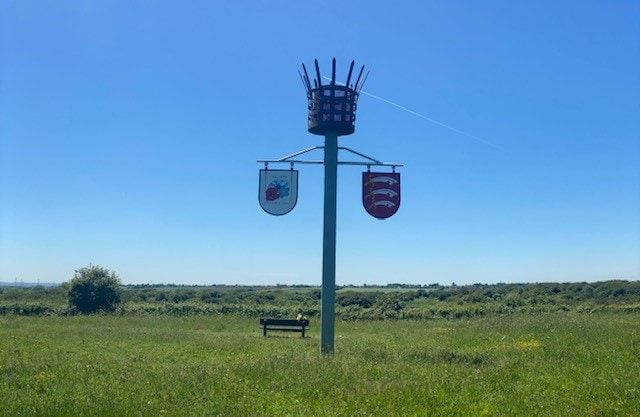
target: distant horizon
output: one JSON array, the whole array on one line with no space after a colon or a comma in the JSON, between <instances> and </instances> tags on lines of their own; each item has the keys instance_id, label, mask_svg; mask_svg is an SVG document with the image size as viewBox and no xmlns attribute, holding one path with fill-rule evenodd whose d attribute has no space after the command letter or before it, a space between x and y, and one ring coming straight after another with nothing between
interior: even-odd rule
<instances>
[{"instance_id":1,"label":"distant horizon","mask_svg":"<svg viewBox=\"0 0 640 417\"><path fill-rule=\"evenodd\" d=\"M336 287L345 288L409 288L454 287L488 286L511 285L563 284L593 284L609 282L635 282L640 280L611 278L597 281L547 281L525 282L505 282L485 283L479 282L463 284L457 284L453 282L449 284L441 283L422 284L406 283L368 284L336 284ZM122 283L121 285L126 287L145 286L197 287L230 287L276 288L280 287L285 288L321 288L321 284L224 284L220 283L208 284L163 283ZM52 287L59 286L70 281L71 279L66 281L56 282L25 282L27 281L12 282L0 281L0 287L5 288L9 287L14 288L30 288L39 286L46 287Z\"/></svg>"}]
</instances>

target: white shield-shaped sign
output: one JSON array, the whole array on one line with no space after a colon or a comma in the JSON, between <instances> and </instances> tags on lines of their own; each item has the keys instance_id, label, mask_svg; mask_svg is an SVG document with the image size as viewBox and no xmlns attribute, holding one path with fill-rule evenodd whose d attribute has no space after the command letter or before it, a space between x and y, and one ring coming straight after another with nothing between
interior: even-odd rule
<instances>
[{"instance_id":1,"label":"white shield-shaped sign","mask_svg":"<svg viewBox=\"0 0 640 417\"><path fill-rule=\"evenodd\" d=\"M383 173L363 172L363 203L364 207L369 214L379 219L385 219L390 217L398 211L400 204L400 173Z\"/></svg>"},{"instance_id":2,"label":"white shield-shaped sign","mask_svg":"<svg viewBox=\"0 0 640 417\"><path fill-rule=\"evenodd\" d=\"M298 170L279 170L261 169L259 175L259 203L263 210L272 215L283 215L289 213L295 206L297 202L298 184Z\"/></svg>"}]
</instances>

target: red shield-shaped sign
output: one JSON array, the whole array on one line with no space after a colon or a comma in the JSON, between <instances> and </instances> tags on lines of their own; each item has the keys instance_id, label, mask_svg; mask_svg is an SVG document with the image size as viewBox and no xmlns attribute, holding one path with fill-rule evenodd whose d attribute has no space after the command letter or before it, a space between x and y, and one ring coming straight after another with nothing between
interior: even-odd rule
<instances>
[{"instance_id":1,"label":"red shield-shaped sign","mask_svg":"<svg viewBox=\"0 0 640 417\"><path fill-rule=\"evenodd\" d=\"M400 173L383 173L363 172L363 204L366 211L371 215L379 219L385 219L395 214L399 208L400 204Z\"/></svg>"}]
</instances>

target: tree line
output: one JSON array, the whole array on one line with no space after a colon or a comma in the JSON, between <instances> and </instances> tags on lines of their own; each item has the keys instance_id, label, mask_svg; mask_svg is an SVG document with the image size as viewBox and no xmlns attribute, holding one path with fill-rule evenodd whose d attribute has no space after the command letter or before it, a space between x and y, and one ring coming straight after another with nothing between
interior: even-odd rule
<instances>
[{"instance_id":1,"label":"tree line","mask_svg":"<svg viewBox=\"0 0 640 417\"><path fill-rule=\"evenodd\" d=\"M77 270L70 281L54 287L0 287L0 315L72 315L76 314L169 315L221 314L255 317L295 317L298 313L310 317L319 317L321 290L316 286L190 286L168 285L122 285L115 272L100 267L91 266ZM588 283L475 284L462 286L431 284L427 286L414 286L399 284L381 287L336 287L336 315L343 320L460 318L500 314L533 313L556 311L591 313L602 311L617 311L640 312L640 281L612 280Z\"/></svg>"}]
</instances>

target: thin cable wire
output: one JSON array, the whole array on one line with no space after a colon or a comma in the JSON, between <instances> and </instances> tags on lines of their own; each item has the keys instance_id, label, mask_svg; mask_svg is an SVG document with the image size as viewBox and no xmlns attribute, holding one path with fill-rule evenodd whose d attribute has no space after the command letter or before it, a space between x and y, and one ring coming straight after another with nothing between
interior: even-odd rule
<instances>
[{"instance_id":1,"label":"thin cable wire","mask_svg":"<svg viewBox=\"0 0 640 417\"><path fill-rule=\"evenodd\" d=\"M454 127L434 119L412 110L406 107L376 95L361 90L360 93L396 107L413 115L421 118L462 135L466 136L480 142L499 150L511 153L513 152L505 148L499 146L491 142L469 133L458 129ZM337 84L344 85L343 83L336 81ZM328 79L328 77L324 76L322 77Z\"/></svg>"}]
</instances>

